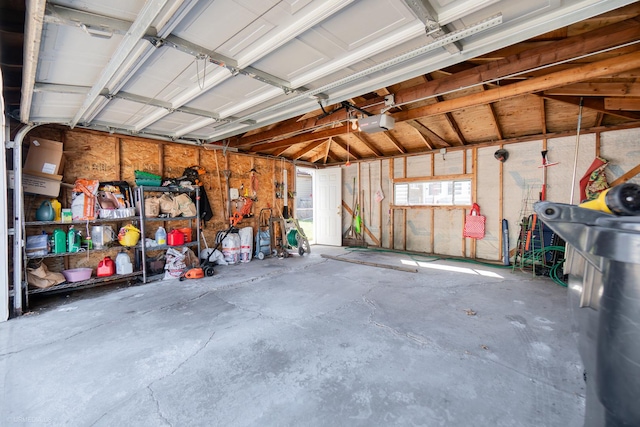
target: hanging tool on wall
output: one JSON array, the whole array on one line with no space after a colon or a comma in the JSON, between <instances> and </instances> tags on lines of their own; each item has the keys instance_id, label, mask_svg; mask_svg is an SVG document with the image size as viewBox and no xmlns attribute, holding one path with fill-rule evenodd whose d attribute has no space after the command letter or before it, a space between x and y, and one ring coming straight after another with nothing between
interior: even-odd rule
<instances>
[{"instance_id":1,"label":"hanging tool on wall","mask_svg":"<svg viewBox=\"0 0 640 427\"><path fill-rule=\"evenodd\" d=\"M559 164L559 162L549 162L547 155L548 154L548 150L541 151L542 157L542 165L539 167L542 168L543 175L542 182L542 186L540 194L540 201L546 201L547 173L547 167Z\"/></svg>"},{"instance_id":2,"label":"hanging tool on wall","mask_svg":"<svg viewBox=\"0 0 640 427\"><path fill-rule=\"evenodd\" d=\"M547 177L547 167L559 164L559 162L549 162L547 155L548 154L548 150L541 151L542 159L542 164L538 167L542 169L542 185L541 190L539 196L539 201L546 201ZM538 223L537 214L533 213L528 219L529 223L526 234L525 250L530 250L530 246L534 232L537 226L541 226Z\"/></svg>"},{"instance_id":3,"label":"hanging tool on wall","mask_svg":"<svg viewBox=\"0 0 640 427\"><path fill-rule=\"evenodd\" d=\"M353 215L353 226L355 234L358 239L361 237L362 225L362 220L360 214L360 206L359 195L356 195L354 212ZM355 187L354 190L355 192Z\"/></svg>"},{"instance_id":4,"label":"hanging tool on wall","mask_svg":"<svg viewBox=\"0 0 640 427\"><path fill-rule=\"evenodd\" d=\"M353 180L352 195L353 195L351 209L352 216L349 227L348 228L344 234L343 237L348 238L354 238L355 236L355 232L354 227L355 223L355 219L356 191L355 186L356 182L356 178L354 176Z\"/></svg>"},{"instance_id":5,"label":"hanging tool on wall","mask_svg":"<svg viewBox=\"0 0 640 427\"><path fill-rule=\"evenodd\" d=\"M258 178L257 175L259 174L255 168L256 167L252 167L250 171L250 176L251 198L255 201L257 201L257 194L259 186Z\"/></svg>"},{"instance_id":6,"label":"hanging tool on wall","mask_svg":"<svg viewBox=\"0 0 640 427\"><path fill-rule=\"evenodd\" d=\"M230 170L223 170L223 173L225 177L225 183L226 205L226 217L227 219L231 218L231 198L230 191L231 193L229 178L230 180L231 172Z\"/></svg>"}]
</instances>

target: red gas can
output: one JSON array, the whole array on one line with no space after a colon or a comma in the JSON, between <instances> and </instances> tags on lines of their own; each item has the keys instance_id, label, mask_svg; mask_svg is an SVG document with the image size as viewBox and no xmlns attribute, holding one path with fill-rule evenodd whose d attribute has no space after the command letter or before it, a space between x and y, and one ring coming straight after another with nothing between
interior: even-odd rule
<instances>
[{"instance_id":1,"label":"red gas can","mask_svg":"<svg viewBox=\"0 0 640 427\"><path fill-rule=\"evenodd\" d=\"M115 274L116 269L114 261L108 256L99 262L97 269L97 277L105 277L110 276Z\"/></svg>"},{"instance_id":2,"label":"red gas can","mask_svg":"<svg viewBox=\"0 0 640 427\"><path fill-rule=\"evenodd\" d=\"M175 229L168 233L167 238L167 242L169 246L177 246L184 245L185 241L185 234L180 231L176 229Z\"/></svg>"}]
</instances>

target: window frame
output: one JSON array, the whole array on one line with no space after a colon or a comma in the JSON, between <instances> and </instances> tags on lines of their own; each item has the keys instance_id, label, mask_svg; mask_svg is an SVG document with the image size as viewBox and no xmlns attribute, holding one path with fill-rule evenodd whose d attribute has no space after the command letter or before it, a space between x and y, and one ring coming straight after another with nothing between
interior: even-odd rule
<instances>
[{"instance_id":1,"label":"window frame","mask_svg":"<svg viewBox=\"0 0 640 427\"><path fill-rule=\"evenodd\" d=\"M457 175L449 175L405 178L397 178L393 180L393 207L402 208L458 208L471 206L473 202L474 178L473 174L461 174ZM450 183L451 202L438 203L425 201L411 202L411 184L432 184L434 183ZM456 182L468 182L469 191L468 198L464 196L464 202L456 204ZM406 185L406 204L401 203L397 203L397 197L398 185ZM425 191L423 187L422 192Z\"/></svg>"}]
</instances>

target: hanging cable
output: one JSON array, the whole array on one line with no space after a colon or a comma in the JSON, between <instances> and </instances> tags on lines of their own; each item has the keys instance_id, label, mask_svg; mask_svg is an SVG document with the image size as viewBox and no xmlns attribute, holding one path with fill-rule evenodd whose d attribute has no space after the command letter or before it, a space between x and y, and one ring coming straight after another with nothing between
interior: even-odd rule
<instances>
[{"instance_id":1,"label":"hanging cable","mask_svg":"<svg viewBox=\"0 0 640 427\"><path fill-rule=\"evenodd\" d=\"M209 61L209 56L207 55L197 55L194 60L196 65L196 74L198 85L200 89L200 90L204 90L205 86L207 64ZM200 59L204 60L203 68L202 85L200 82L200 74L198 62Z\"/></svg>"}]
</instances>

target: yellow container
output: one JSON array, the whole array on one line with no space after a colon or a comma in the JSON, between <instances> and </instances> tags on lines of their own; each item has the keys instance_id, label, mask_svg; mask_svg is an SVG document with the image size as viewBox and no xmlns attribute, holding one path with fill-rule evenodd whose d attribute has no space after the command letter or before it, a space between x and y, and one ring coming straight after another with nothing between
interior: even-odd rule
<instances>
[{"instance_id":1,"label":"yellow container","mask_svg":"<svg viewBox=\"0 0 640 427\"><path fill-rule=\"evenodd\" d=\"M119 242L122 246L131 247L135 246L138 242L140 237L140 230L131 224L128 224L120 229L118 234L118 238Z\"/></svg>"},{"instance_id":2,"label":"yellow container","mask_svg":"<svg viewBox=\"0 0 640 427\"><path fill-rule=\"evenodd\" d=\"M56 199L51 199L50 201L54 212L54 221L56 221L60 222L61 220L61 206L60 202Z\"/></svg>"}]
</instances>

